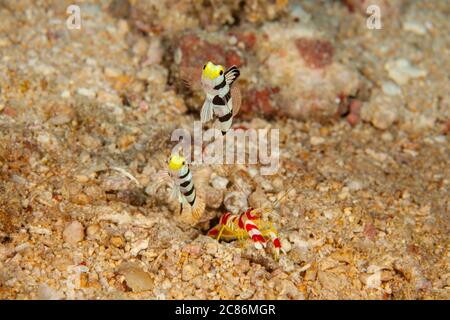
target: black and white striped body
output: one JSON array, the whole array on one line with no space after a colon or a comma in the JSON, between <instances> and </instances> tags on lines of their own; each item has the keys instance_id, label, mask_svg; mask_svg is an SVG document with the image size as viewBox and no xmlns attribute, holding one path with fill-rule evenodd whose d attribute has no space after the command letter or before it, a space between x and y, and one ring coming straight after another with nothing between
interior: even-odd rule
<instances>
[{"instance_id":1,"label":"black and white striped body","mask_svg":"<svg viewBox=\"0 0 450 320\"><path fill-rule=\"evenodd\" d=\"M181 196L192 206L194 206L196 198L196 193L195 188L193 183L192 174L188 166L184 165L177 171L173 173L175 180L175 182L178 187L180 192L180 196ZM180 203L181 201L183 199L180 199Z\"/></svg>"},{"instance_id":2,"label":"black and white striped body","mask_svg":"<svg viewBox=\"0 0 450 320\"><path fill-rule=\"evenodd\" d=\"M218 85L214 88L215 93L214 96L207 94L207 97L211 99L214 114L218 117L219 121L219 127L223 134L227 132L231 128L233 117L233 109L231 96L230 91L230 86L226 82L224 76L222 83Z\"/></svg>"},{"instance_id":3,"label":"black and white striped body","mask_svg":"<svg viewBox=\"0 0 450 320\"><path fill-rule=\"evenodd\" d=\"M224 135L231 127L233 119L233 103L230 90L234 81L239 77L240 73L236 66L233 66L222 75L213 80L206 83L203 81L206 94L206 100L202 110L202 122L206 122L212 119L212 112L218 117L219 123L219 128Z\"/></svg>"}]
</instances>

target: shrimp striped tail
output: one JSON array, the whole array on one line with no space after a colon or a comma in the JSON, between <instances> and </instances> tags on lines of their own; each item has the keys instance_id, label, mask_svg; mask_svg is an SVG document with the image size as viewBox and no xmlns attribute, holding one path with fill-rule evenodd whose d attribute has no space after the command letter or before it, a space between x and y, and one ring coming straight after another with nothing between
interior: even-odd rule
<instances>
[{"instance_id":1,"label":"shrimp striped tail","mask_svg":"<svg viewBox=\"0 0 450 320\"><path fill-rule=\"evenodd\" d=\"M266 246L265 240L256 224L252 221L250 220L246 220L244 227L250 237L254 243L256 249L261 249Z\"/></svg>"},{"instance_id":2,"label":"shrimp striped tail","mask_svg":"<svg viewBox=\"0 0 450 320\"><path fill-rule=\"evenodd\" d=\"M275 249L276 256L279 256L281 248L281 244L279 240L279 239L274 231L269 231L269 235L274 245Z\"/></svg>"},{"instance_id":3,"label":"shrimp striped tail","mask_svg":"<svg viewBox=\"0 0 450 320\"><path fill-rule=\"evenodd\" d=\"M217 237L219 234L220 230L222 226L223 225L219 224L215 226L208 231L207 235L212 238L217 238Z\"/></svg>"}]
</instances>

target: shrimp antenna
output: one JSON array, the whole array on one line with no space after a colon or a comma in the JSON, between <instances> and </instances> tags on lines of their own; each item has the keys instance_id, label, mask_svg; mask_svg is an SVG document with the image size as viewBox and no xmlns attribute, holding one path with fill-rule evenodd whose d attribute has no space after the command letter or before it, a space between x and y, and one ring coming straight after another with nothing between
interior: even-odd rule
<instances>
[{"instance_id":1,"label":"shrimp antenna","mask_svg":"<svg viewBox=\"0 0 450 320\"><path fill-rule=\"evenodd\" d=\"M277 207L280 203L289 193L295 187L291 187L287 190L286 190L280 198L278 198L271 203L270 205L266 205L259 209L256 209L262 211L267 212L271 211Z\"/></svg>"},{"instance_id":2,"label":"shrimp antenna","mask_svg":"<svg viewBox=\"0 0 450 320\"><path fill-rule=\"evenodd\" d=\"M295 188L296 187L292 186L286 191L284 193L281 197L275 200L272 205L272 208L276 208L279 204L289 193L289 192ZM300 175L300 173L298 172L292 177L292 181ZM302 169L303 172L302 173L305 171Z\"/></svg>"},{"instance_id":3,"label":"shrimp antenna","mask_svg":"<svg viewBox=\"0 0 450 320\"><path fill-rule=\"evenodd\" d=\"M234 186L238 188L236 189L240 189L238 190L244 194L248 194L247 193L241 185L240 187L240 184L236 182L234 182Z\"/></svg>"},{"instance_id":4,"label":"shrimp antenna","mask_svg":"<svg viewBox=\"0 0 450 320\"><path fill-rule=\"evenodd\" d=\"M268 211L275 209L281 202L284 198L288 196L289 192L296 188L293 186L291 187L283 193L283 195L272 202L271 206L272 208L270 209L269 207L265 206L262 207L261 210ZM293 181L298 175L299 177L299 173L296 173L292 179Z\"/></svg>"},{"instance_id":5,"label":"shrimp antenna","mask_svg":"<svg viewBox=\"0 0 450 320\"><path fill-rule=\"evenodd\" d=\"M282 196L274 201L272 204L272 207L273 209L277 207L284 198L288 195L290 191L294 189L294 187L291 187L287 190L286 190Z\"/></svg>"},{"instance_id":6,"label":"shrimp antenna","mask_svg":"<svg viewBox=\"0 0 450 320\"><path fill-rule=\"evenodd\" d=\"M272 208L266 207L268 206L264 206L261 208L256 210L268 211L272 210L277 207L280 203L289 193L289 192L295 188L294 186L293 186L286 190L280 198L278 198L271 203L270 205ZM247 194L246 193L242 187L236 182L234 184L243 194ZM301 174L298 172L293 176L292 180L293 180ZM302 174L304 172L303 168L302 170Z\"/></svg>"}]
</instances>

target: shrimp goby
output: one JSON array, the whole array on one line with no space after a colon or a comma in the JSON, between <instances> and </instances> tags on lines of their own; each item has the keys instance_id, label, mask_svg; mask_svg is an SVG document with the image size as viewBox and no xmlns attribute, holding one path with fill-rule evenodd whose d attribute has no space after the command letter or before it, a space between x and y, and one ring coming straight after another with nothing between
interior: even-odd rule
<instances>
[{"instance_id":1,"label":"shrimp goby","mask_svg":"<svg viewBox=\"0 0 450 320\"><path fill-rule=\"evenodd\" d=\"M219 128L224 135L231 128L234 116L238 113L241 103L241 97L239 88L235 83L236 79L240 76L240 70L235 66L231 66L227 71L223 66L215 64L210 61L203 65L201 75L197 74L198 69L190 68L184 68L182 72L185 82L191 87L198 87L202 89L206 95L201 111L201 122L206 123L212 120L214 116L218 118L219 122Z\"/></svg>"},{"instance_id":2,"label":"shrimp goby","mask_svg":"<svg viewBox=\"0 0 450 320\"><path fill-rule=\"evenodd\" d=\"M220 129L224 135L231 127L233 118L233 98L231 94L231 87L235 80L239 77L240 73L239 69L235 65L225 71L222 65L216 65L211 62L207 62L203 67L201 82L206 94L206 98L201 111L201 119L202 123L210 121L213 117L213 113L218 116Z\"/></svg>"},{"instance_id":3,"label":"shrimp goby","mask_svg":"<svg viewBox=\"0 0 450 320\"><path fill-rule=\"evenodd\" d=\"M188 219L194 223L198 221L205 209L204 195L202 191L195 187L194 177L185 158L181 155L177 154L173 154L167 161L167 168L159 171L155 176L155 180L153 186L153 192L155 192L163 185L168 184L171 190L171 198L178 201L180 206L180 214L186 213L185 217L192 217Z\"/></svg>"},{"instance_id":4,"label":"shrimp goby","mask_svg":"<svg viewBox=\"0 0 450 320\"><path fill-rule=\"evenodd\" d=\"M173 195L179 200L180 204L180 211L184 210L183 209L183 205L187 203L192 209L192 213L195 218L199 218L204 210L205 204L201 197L197 194L193 179L192 173L187 163L185 158L181 155L175 154L170 157L168 161L169 174L172 178L174 183L173 190Z\"/></svg>"}]
</instances>

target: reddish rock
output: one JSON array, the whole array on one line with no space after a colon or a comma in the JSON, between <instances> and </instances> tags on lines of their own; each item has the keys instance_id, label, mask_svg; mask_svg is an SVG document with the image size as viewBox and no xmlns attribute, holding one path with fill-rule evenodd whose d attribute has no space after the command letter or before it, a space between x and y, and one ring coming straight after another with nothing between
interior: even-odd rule
<instances>
[{"instance_id":1,"label":"reddish rock","mask_svg":"<svg viewBox=\"0 0 450 320\"><path fill-rule=\"evenodd\" d=\"M358 8L363 4L364 0L342 0L343 3L347 8L350 12L355 12L356 7L358 7Z\"/></svg>"},{"instance_id":2,"label":"reddish rock","mask_svg":"<svg viewBox=\"0 0 450 320\"><path fill-rule=\"evenodd\" d=\"M353 128L360 120L360 119L359 115L353 114L349 114L347 117L347 121Z\"/></svg>"},{"instance_id":3,"label":"reddish rock","mask_svg":"<svg viewBox=\"0 0 450 320\"><path fill-rule=\"evenodd\" d=\"M444 126L444 128L442 132L442 133L446 135L447 134L450 132L450 120L449 118Z\"/></svg>"},{"instance_id":4,"label":"reddish rock","mask_svg":"<svg viewBox=\"0 0 450 320\"><path fill-rule=\"evenodd\" d=\"M224 55L224 51L221 46L214 45L202 40L196 35L186 35L180 38L179 44L179 48L181 51L181 65L190 67L200 65L206 61L216 61L215 63L225 63Z\"/></svg>"},{"instance_id":5,"label":"reddish rock","mask_svg":"<svg viewBox=\"0 0 450 320\"><path fill-rule=\"evenodd\" d=\"M108 8L109 11L114 17L122 19L126 19L129 17L131 9L131 5L129 1L127 0L112 0Z\"/></svg>"},{"instance_id":6,"label":"reddish rock","mask_svg":"<svg viewBox=\"0 0 450 320\"><path fill-rule=\"evenodd\" d=\"M360 120L360 113L362 105L362 103L360 100L352 99L350 103L349 109L350 111L349 115L347 116L347 120L350 125L355 126Z\"/></svg>"},{"instance_id":7,"label":"reddish rock","mask_svg":"<svg viewBox=\"0 0 450 320\"><path fill-rule=\"evenodd\" d=\"M362 106L362 102L361 101L356 99L352 99L350 103L350 112L351 114L355 114L359 115Z\"/></svg>"},{"instance_id":8,"label":"reddish rock","mask_svg":"<svg viewBox=\"0 0 450 320\"><path fill-rule=\"evenodd\" d=\"M15 117L17 115L17 111L15 109L8 106L6 106L3 110L3 114L4 114L11 117Z\"/></svg>"},{"instance_id":9,"label":"reddish rock","mask_svg":"<svg viewBox=\"0 0 450 320\"><path fill-rule=\"evenodd\" d=\"M409 244L407 247L407 251L411 254L418 255L420 255L420 249L417 245L413 244Z\"/></svg>"},{"instance_id":10,"label":"reddish rock","mask_svg":"<svg viewBox=\"0 0 450 320\"><path fill-rule=\"evenodd\" d=\"M182 67L194 67L202 65L207 61L211 61L216 64L227 66L234 64L239 66L243 64L242 60L237 51L233 48L227 48L224 46L206 41L198 37L197 35L189 34L181 37L178 48L181 50L181 61L180 63Z\"/></svg>"},{"instance_id":11,"label":"reddish rock","mask_svg":"<svg viewBox=\"0 0 450 320\"><path fill-rule=\"evenodd\" d=\"M346 97L355 95L360 86L360 79L358 73L353 69L333 59L334 49L331 43L321 38L309 29L300 27L290 27L275 25L267 25L262 28L261 34L267 34L268 39L256 42L255 53L262 68L259 74L260 83L265 83L264 87L280 87L280 92L277 96L278 115L304 120L309 119L330 119L337 111L336 97L340 95Z\"/></svg>"},{"instance_id":12,"label":"reddish rock","mask_svg":"<svg viewBox=\"0 0 450 320\"><path fill-rule=\"evenodd\" d=\"M378 232L377 230L373 224L373 223L369 221L365 224L363 233L369 240L374 241L375 241Z\"/></svg>"},{"instance_id":13,"label":"reddish rock","mask_svg":"<svg viewBox=\"0 0 450 320\"><path fill-rule=\"evenodd\" d=\"M308 67L316 69L320 68L324 68L332 63L334 50L332 45L329 41L323 40L314 39L306 38L300 38L295 41L298 51Z\"/></svg>"},{"instance_id":14,"label":"reddish rock","mask_svg":"<svg viewBox=\"0 0 450 320\"><path fill-rule=\"evenodd\" d=\"M362 101L355 99L351 97L348 97L343 94L339 94L338 98L339 98L340 102L337 111L337 117L346 117L347 121L351 126L355 126L360 120L361 116L360 116L362 105Z\"/></svg>"},{"instance_id":15,"label":"reddish rock","mask_svg":"<svg viewBox=\"0 0 450 320\"><path fill-rule=\"evenodd\" d=\"M247 94L244 95L242 103L241 110L242 114L252 114L254 113L262 115L266 117L270 117L276 115L277 111L274 105L273 99L273 95L279 92L279 87L273 87L271 88L265 88L261 90L253 89L249 90Z\"/></svg>"},{"instance_id":16,"label":"reddish rock","mask_svg":"<svg viewBox=\"0 0 450 320\"><path fill-rule=\"evenodd\" d=\"M246 49L253 49L256 43L257 39L256 34L253 32L234 32L229 34L232 35L236 37L238 41L244 43Z\"/></svg>"},{"instance_id":17,"label":"reddish rock","mask_svg":"<svg viewBox=\"0 0 450 320\"><path fill-rule=\"evenodd\" d=\"M375 5L379 7L382 15L391 16L397 15L401 13L402 5L403 7L404 0L342 0L342 3L347 7L350 12L358 12L364 15L368 14L367 13L367 8L371 5Z\"/></svg>"},{"instance_id":18,"label":"reddish rock","mask_svg":"<svg viewBox=\"0 0 450 320\"><path fill-rule=\"evenodd\" d=\"M239 67L242 65L242 61L241 57L237 54L237 52L233 50L230 50L226 52L226 67L227 67L235 65Z\"/></svg>"}]
</instances>

